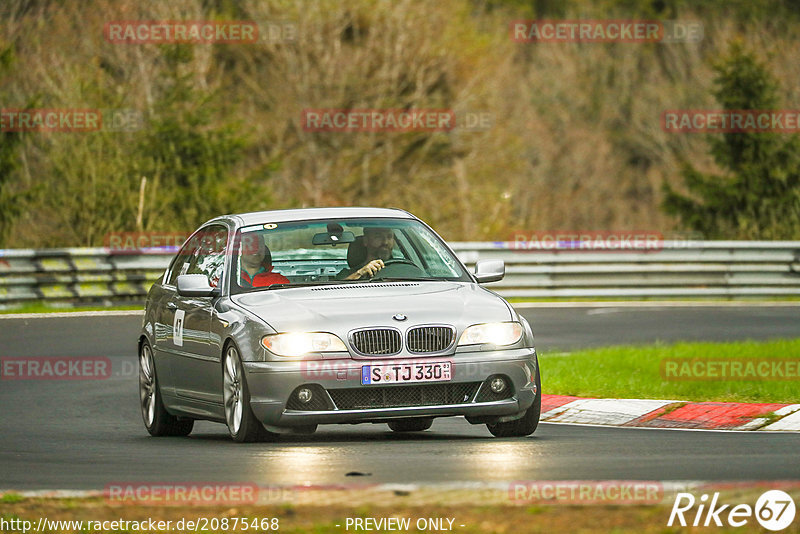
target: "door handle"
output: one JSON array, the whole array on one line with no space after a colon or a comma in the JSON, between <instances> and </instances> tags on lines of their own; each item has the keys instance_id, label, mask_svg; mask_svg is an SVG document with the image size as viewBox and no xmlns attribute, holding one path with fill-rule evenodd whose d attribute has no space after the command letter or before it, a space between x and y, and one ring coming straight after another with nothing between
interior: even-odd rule
<instances>
[{"instance_id":1,"label":"door handle","mask_svg":"<svg viewBox=\"0 0 800 534\"><path fill-rule=\"evenodd\" d=\"M177 310L177 304L176 304L172 301L171 301L166 304L167 309L173 310Z\"/></svg>"}]
</instances>

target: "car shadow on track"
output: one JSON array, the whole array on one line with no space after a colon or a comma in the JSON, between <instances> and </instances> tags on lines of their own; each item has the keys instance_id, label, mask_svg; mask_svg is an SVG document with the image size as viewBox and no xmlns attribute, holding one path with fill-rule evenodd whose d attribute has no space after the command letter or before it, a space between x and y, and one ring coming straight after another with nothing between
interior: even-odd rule
<instances>
[{"instance_id":1,"label":"car shadow on track","mask_svg":"<svg viewBox=\"0 0 800 534\"><path fill-rule=\"evenodd\" d=\"M273 443L280 444L294 444L310 443L317 444L330 444L348 442L409 442L413 441L424 442L453 441L465 442L472 441L482 441L496 439L490 435L484 436L466 435L443 432L430 431L410 433L395 433L391 431L381 431L377 432L373 430L368 432L350 431L319 431L311 435L291 434L283 434ZM229 436L224 433L192 433L187 439L202 441L231 441Z\"/></svg>"}]
</instances>

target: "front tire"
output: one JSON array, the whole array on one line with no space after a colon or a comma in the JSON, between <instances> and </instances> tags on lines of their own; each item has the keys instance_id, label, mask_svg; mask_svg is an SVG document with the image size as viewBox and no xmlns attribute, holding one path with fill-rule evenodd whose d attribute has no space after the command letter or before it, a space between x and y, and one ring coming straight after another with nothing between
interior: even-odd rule
<instances>
[{"instance_id":1,"label":"front tire","mask_svg":"<svg viewBox=\"0 0 800 534\"><path fill-rule=\"evenodd\" d=\"M164 406L156 373L153 355L149 342L145 340L141 344L139 354L139 380L140 406L145 426L149 434L153 436L186 436L190 434L193 428L194 420L190 419L180 419L168 413Z\"/></svg>"},{"instance_id":2,"label":"front tire","mask_svg":"<svg viewBox=\"0 0 800 534\"><path fill-rule=\"evenodd\" d=\"M501 423L487 424L487 428L492 435L496 437L524 437L533 434L538 426L541 413L541 382L538 365L535 380L537 394L534 402L521 418L516 420Z\"/></svg>"},{"instance_id":3,"label":"front tire","mask_svg":"<svg viewBox=\"0 0 800 534\"><path fill-rule=\"evenodd\" d=\"M267 431L254 415L250 406L250 395L238 350L234 345L230 344L225 352L223 364L223 398L226 422L230 436L235 441L240 443L262 441L273 441L278 435Z\"/></svg>"},{"instance_id":4,"label":"front tire","mask_svg":"<svg viewBox=\"0 0 800 534\"><path fill-rule=\"evenodd\" d=\"M389 422L388 425L391 430L395 432L420 432L429 429L432 425L433 419L418 418L416 419L403 419Z\"/></svg>"}]
</instances>

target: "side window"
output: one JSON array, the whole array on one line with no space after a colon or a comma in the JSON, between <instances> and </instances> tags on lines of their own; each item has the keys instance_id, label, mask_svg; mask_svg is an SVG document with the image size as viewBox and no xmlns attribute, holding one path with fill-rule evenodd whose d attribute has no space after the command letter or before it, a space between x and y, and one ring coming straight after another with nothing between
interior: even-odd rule
<instances>
[{"instance_id":1,"label":"side window","mask_svg":"<svg viewBox=\"0 0 800 534\"><path fill-rule=\"evenodd\" d=\"M215 287L219 284L224 267L228 233L226 228L221 225L213 225L204 229L194 237L197 242L197 246L193 251L186 274L205 274L209 281L210 285Z\"/></svg>"},{"instance_id":2,"label":"side window","mask_svg":"<svg viewBox=\"0 0 800 534\"><path fill-rule=\"evenodd\" d=\"M169 285L174 286L176 285L177 277L182 274L186 274L192 259L196 254L198 246L198 243L193 240L188 240L182 247L171 265L170 269L171 269L167 283Z\"/></svg>"}]
</instances>

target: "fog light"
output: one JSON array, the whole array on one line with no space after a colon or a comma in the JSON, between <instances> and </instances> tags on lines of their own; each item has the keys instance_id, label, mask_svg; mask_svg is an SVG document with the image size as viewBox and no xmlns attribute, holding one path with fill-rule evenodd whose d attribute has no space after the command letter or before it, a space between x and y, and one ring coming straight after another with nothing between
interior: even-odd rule
<instances>
[{"instance_id":1,"label":"fog light","mask_svg":"<svg viewBox=\"0 0 800 534\"><path fill-rule=\"evenodd\" d=\"M490 384L490 388L492 392L497 394L500 393L506 389L506 384L504 379L500 377L496 377L491 380Z\"/></svg>"},{"instance_id":2,"label":"fog light","mask_svg":"<svg viewBox=\"0 0 800 534\"><path fill-rule=\"evenodd\" d=\"M311 401L312 397L312 391L307 388L303 388L298 391L297 396L299 400L303 403L307 403Z\"/></svg>"}]
</instances>

